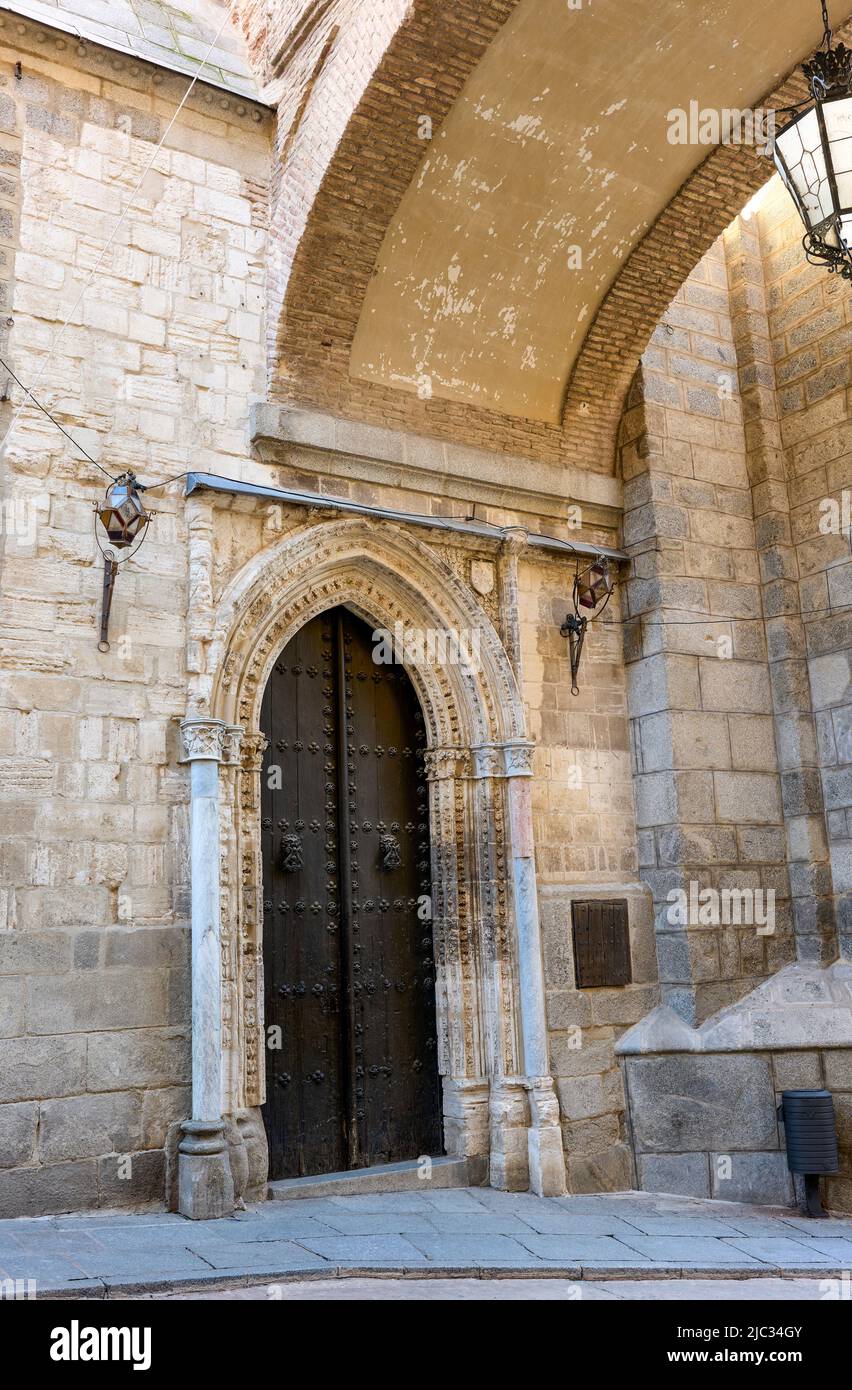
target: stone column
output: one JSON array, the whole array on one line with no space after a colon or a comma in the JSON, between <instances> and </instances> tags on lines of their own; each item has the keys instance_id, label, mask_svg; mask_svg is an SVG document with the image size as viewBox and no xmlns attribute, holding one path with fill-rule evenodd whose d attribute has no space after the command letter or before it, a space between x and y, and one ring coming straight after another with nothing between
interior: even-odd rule
<instances>
[{"instance_id":1,"label":"stone column","mask_svg":"<svg viewBox=\"0 0 852 1390\"><path fill-rule=\"evenodd\" d=\"M209 1219L229 1214L234 1208L234 1191L222 1113L222 1039L220 879L219 765L225 757L234 731L221 720L190 718L181 722L182 760L191 766L192 1044L192 1118L182 1126L184 1136L179 1147L179 1211L190 1219Z\"/></svg>"},{"instance_id":2,"label":"stone column","mask_svg":"<svg viewBox=\"0 0 852 1390\"><path fill-rule=\"evenodd\" d=\"M489 1083L484 1071L479 1030L470 1026L471 1013L476 1009L475 986L470 973L470 925L459 896L466 891L460 881L459 805L470 756L468 751L454 746L427 750L424 761L430 797L432 836L432 919L436 968L439 1068L442 1078L445 1145L448 1153L467 1158L475 1175L487 1176Z\"/></svg>"},{"instance_id":3,"label":"stone column","mask_svg":"<svg viewBox=\"0 0 852 1390\"><path fill-rule=\"evenodd\" d=\"M527 545L528 532L522 527L509 527L504 529L499 563L501 611L504 631L504 642L519 688L523 689L523 678L519 610L518 562Z\"/></svg>"},{"instance_id":4,"label":"stone column","mask_svg":"<svg viewBox=\"0 0 852 1390\"><path fill-rule=\"evenodd\" d=\"M525 1085L529 1093L530 1121L528 1136L530 1189L540 1195L561 1195L566 1191L565 1162L557 1099L549 1067L544 978L534 856L531 790L533 743L518 741L504 746L511 862L510 876L517 938L521 1025L524 1059Z\"/></svg>"}]
</instances>

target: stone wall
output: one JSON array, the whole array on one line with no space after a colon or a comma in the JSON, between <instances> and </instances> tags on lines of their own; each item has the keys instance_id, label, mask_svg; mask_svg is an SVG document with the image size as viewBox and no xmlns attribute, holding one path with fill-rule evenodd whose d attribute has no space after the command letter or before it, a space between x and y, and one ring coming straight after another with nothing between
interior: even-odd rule
<instances>
[{"instance_id":1,"label":"stone wall","mask_svg":"<svg viewBox=\"0 0 852 1390\"><path fill-rule=\"evenodd\" d=\"M659 1003L650 890L638 881L633 793L630 769L620 606L615 597L600 622L590 625L580 666L578 695L572 695L567 640L558 632L570 605L571 569L560 558L534 564L527 558L519 573L523 676L530 735L539 744L535 759L534 824L541 907L551 1064L560 1101L569 1185L571 1191L619 1190L633 1185L633 1168L626 1127L622 1083L613 1048L620 1034ZM577 989L572 938L572 900L627 899L632 959L632 983L621 988Z\"/></svg>"},{"instance_id":2,"label":"stone wall","mask_svg":"<svg viewBox=\"0 0 852 1390\"><path fill-rule=\"evenodd\" d=\"M803 705L814 713L805 730L792 728L786 743L806 744L799 756L802 786L796 830L803 847L798 856L812 868L802 868L806 890L815 900L829 898L842 937L848 944L852 928L852 717L852 619L848 608L852 600L852 397L850 371L852 336L852 298L847 283L807 263L802 255L798 221L778 182L774 180L760 201L750 227L761 263L774 377L778 439L774 441L783 453L789 514L778 540L784 546L775 559L779 578L788 581L784 588L797 588L802 620L795 656L804 686ZM809 804L825 814L821 837L806 815Z\"/></svg>"},{"instance_id":3,"label":"stone wall","mask_svg":"<svg viewBox=\"0 0 852 1390\"><path fill-rule=\"evenodd\" d=\"M693 272L665 315L642 359L622 425L621 461L625 490L624 540L635 561L627 592L626 654L635 765L640 872L653 889L663 1009L616 1043L624 1061L639 1185L652 1189L764 1201L786 1201L793 1195L774 1109L776 1091L824 1084L837 1091L842 1172L827 1185L831 1204L849 1209L848 1067L842 1050L852 1039L848 1012L824 1039L808 1034L790 1041L771 1012L762 1031L714 1046L738 1000L747 1014L788 972L759 985L788 961L827 965L848 948L848 725L850 632L848 622L849 537L842 532L843 492L852 481L848 432L850 297L845 285L803 259L800 226L779 183L773 180ZM697 890L775 890L775 927L690 915L688 922L673 919L669 895L693 884Z\"/></svg>"},{"instance_id":4,"label":"stone wall","mask_svg":"<svg viewBox=\"0 0 852 1390\"><path fill-rule=\"evenodd\" d=\"M140 556L118 575L108 655L97 652L102 566L94 539L92 505L107 481L13 386L3 425L14 421L3 463L4 534L0 695L0 1211L6 1215L164 1200L166 1136L188 1112L189 1045L187 779L176 763L176 718L185 713L185 533L178 489L150 495L156 518ZM264 385L263 324L269 134L263 109L199 85L171 129L167 129L189 82L89 45L69 63L70 40L2 19L0 49L5 262L9 347L16 370L88 452L113 474L132 467L149 484L194 466L236 473L245 457L249 401ZM139 180L130 212L118 221Z\"/></svg>"},{"instance_id":5,"label":"stone wall","mask_svg":"<svg viewBox=\"0 0 852 1390\"><path fill-rule=\"evenodd\" d=\"M759 1053L651 1056L626 1060L625 1081L629 1092L639 1188L648 1191L770 1205L793 1205L801 1196L787 1165L782 1123L776 1115L783 1090L828 1088L833 1093L842 1173L822 1180L823 1200L830 1211L852 1211L852 1051L816 1049Z\"/></svg>"},{"instance_id":6,"label":"stone wall","mask_svg":"<svg viewBox=\"0 0 852 1390\"><path fill-rule=\"evenodd\" d=\"M778 1114L782 1091L826 1088L833 1094L839 1159L838 1173L822 1178L823 1202L834 1211L852 1211L852 1052L847 1045L852 1034L852 966L840 962L829 968L792 964L741 1001L711 1018L695 1031L664 1005L619 1040L618 1047L629 1100L630 1123L637 1164L637 1185L644 1190L767 1204L791 1204L802 1197L801 1181L790 1174L786 1158L784 1128Z\"/></svg>"},{"instance_id":7,"label":"stone wall","mask_svg":"<svg viewBox=\"0 0 852 1390\"><path fill-rule=\"evenodd\" d=\"M27 523L21 535L7 536L2 576L3 658L0 676L0 824L3 829L0 954L0 1208L5 1215L164 1201L178 1129L189 1109L188 785L178 758L177 727L197 672L196 621L240 567L305 517L247 499L216 511L211 586L193 568L180 487L149 494L155 519L144 547L118 577L107 654L97 652L102 573L90 508L107 481L16 391L7 420L19 409L4 456L4 487ZM11 69L22 49L0 49L11 149L21 153L24 181L14 272L11 349L16 368L90 454L112 473L131 466L150 485L193 468L265 483L313 487L355 500L568 535L564 501L526 461L442 454L428 470L424 443L407 436L407 468L370 456L363 435L336 450L294 447L267 453L248 429L252 404L264 395L269 126L260 108L198 88L171 129L166 129L186 84L91 47L72 65L32 38L19 81ZM436 552L468 583L517 660L531 663L527 703L540 742L537 791L544 871L553 883L633 883L633 833L616 628L590 636L579 711L564 710L567 653L557 630L569 605L573 564L519 554L514 580L497 545L478 553L435 537ZM583 500L582 539L617 540L616 491L591 487L565 469L566 489ZM587 798L566 836L563 799L548 796L542 781L570 759L583 769ZM104 251L127 199L142 178L132 211ZM567 940L570 919L561 908L552 939ZM599 1067L613 1073L609 1024L601 1023L608 1042Z\"/></svg>"},{"instance_id":8,"label":"stone wall","mask_svg":"<svg viewBox=\"0 0 852 1390\"><path fill-rule=\"evenodd\" d=\"M634 759L640 872L654 894L660 976L665 1000L696 1022L745 992L794 955L783 817L759 570L723 247L719 245L701 262L672 303L643 358L622 426L621 466L624 478L624 542L635 561L628 585L625 642ZM672 916L671 892L690 892L691 883L699 890L749 889L775 893L775 929L767 935L746 924L686 925Z\"/></svg>"}]
</instances>

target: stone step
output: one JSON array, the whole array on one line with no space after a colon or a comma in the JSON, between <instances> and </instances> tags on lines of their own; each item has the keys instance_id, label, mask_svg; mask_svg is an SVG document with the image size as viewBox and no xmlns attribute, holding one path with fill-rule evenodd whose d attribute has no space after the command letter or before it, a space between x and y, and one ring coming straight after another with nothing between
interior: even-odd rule
<instances>
[{"instance_id":1,"label":"stone step","mask_svg":"<svg viewBox=\"0 0 852 1390\"><path fill-rule=\"evenodd\" d=\"M439 1188L456 1188L481 1185L483 1174L478 1170L485 1165L467 1159L453 1156L432 1157L429 1178L423 1177L423 1160L413 1160L301 1178L276 1180L268 1183L268 1198L275 1200L283 1200L378 1193L425 1192Z\"/></svg>"}]
</instances>

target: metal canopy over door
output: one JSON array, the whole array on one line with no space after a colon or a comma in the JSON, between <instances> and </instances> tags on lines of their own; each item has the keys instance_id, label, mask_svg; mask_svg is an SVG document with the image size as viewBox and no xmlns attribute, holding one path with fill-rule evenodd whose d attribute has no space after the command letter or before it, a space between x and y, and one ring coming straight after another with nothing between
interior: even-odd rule
<instances>
[{"instance_id":1,"label":"metal canopy over door","mask_svg":"<svg viewBox=\"0 0 852 1390\"><path fill-rule=\"evenodd\" d=\"M426 914L430 890L428 791L423 768L424 726L416 695L401 665L375 665L371 629L341 607L308 622L282 652L269 679L262 707L262 728L268 739L262 782L265 1011L267 1039L267 1101L264 1109L272 1179L316 1174L442 1153L431 920Z\"/></svg>"}]
</instances>

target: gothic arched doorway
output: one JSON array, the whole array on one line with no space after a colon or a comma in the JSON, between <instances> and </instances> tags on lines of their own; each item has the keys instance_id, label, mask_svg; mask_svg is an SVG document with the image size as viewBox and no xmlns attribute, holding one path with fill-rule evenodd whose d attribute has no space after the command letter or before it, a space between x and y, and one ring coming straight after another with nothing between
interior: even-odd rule
<instances>
[{"instance_id":1,"label":"gothic arched doorway","mask_svg":"<svg viewBox=\"0 0 852 1390\"><path fill-rule=\"evenodd\" d=\"M270 1178L298 1177L442 1153L432 934L428 791L424 773L425 729L418 699L401 664L376 664L371 628L342 606L307 622L282 651L271 672L263 698L261 724L268 741L261 784L267 1097L263 1111L269 1146Z\"/></svg>"}]
</instances>

